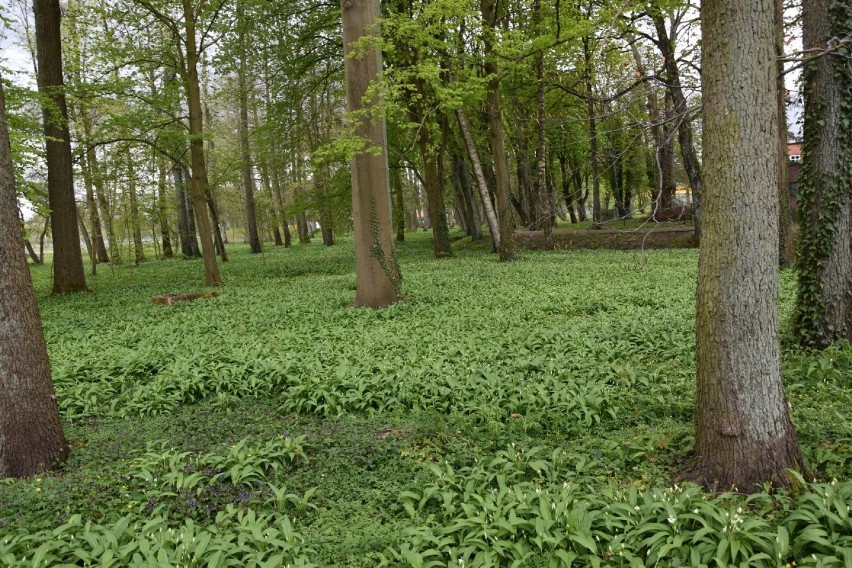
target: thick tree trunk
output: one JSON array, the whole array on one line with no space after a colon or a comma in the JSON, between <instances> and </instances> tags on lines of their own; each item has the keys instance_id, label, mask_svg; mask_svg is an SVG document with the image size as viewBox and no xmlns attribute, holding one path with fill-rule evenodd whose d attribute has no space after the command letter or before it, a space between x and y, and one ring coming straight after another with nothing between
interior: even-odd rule
<instances>
[{"instance_id":1,"label":"thick tree trunk","mask_svg":"<svg viewBox=\"0 0 852 568\"><path fill-rule=\"evenodd\" d=\"M705 170L707 183L704 188L704 231L699 256L696 329L697 373L695 465L685 477L716 490L760 491L762 483L789 486L786 469L804 467L781 381L778 331L777 210L777 118L774 52L774 0L720 0L701 5L703 41L702 66Z\"/></svg>"},{"instance_id":2,"label":"thick tree trunk","mask_svg":"<svg viewBox=\"0 0 852 568\"><path fill-rule=\"evenodd\" d=\"M658 167L660 174L660 185L656 197L653 218L657 220L671 219L671 210L674 206L674 200L676 189L676 185L674 177L674 163L675 145L674 132L672 126L672 108L670 91L666 90L664 97L664 112L665 122L662 127L662 143L657 150Z\"/></svg>"},{"instance_id":3,"label":"thick tree trunk","mask_svg":"<svg viewBox=\"0 0 852 568\"><path fill-rule=\"evenodd\" d=\"M495 8L496 0L480 0L481 17L483 22L484 66L485 74L489 77L486 87L486 108L489 130L489 143L494 161L497 213L500 234L498 248L500 262L512 261L515 257L514 230L511 211L510 187L505 147L497 61L494 51L496 17Z\"/></svg>"},{"instance_id":4,"label":"thick tree trunk","mask_svg":"<svg viewBox=\"0 0 852 568\"><path fill-rule=\"evenodd\" d=\"M805 63L805 111L803 164L799 174L799 208L800 230L799 257L799 284L795 329L800 343L808 347L823 348L845 337L852 342L852 117L852 104L848 96L852 88L852 75L848 67L849 48L828 54L819 53L839 37L848 37L851 31L852 10L847 3L824 0L806 0L803 4L803 42L805 50L814 53Z\"/></svg>"},{"instance_id":5,"label":"thick tree trunk","mask_svg":"<svg viewBox=\"0 0 852 568\"><path fill-rule=\"evenodd\" d=\"M24 252L20 245L20 223L17 217L17 198L2 83L0 79L0 478L31 476L66 460L69 450L62 430L52 382L50 366L39 313Z\"/></svg>"},{"instance_id":6,"label":"thick tree trunk","mask_svg":"<svg viewBox=\"0 0 852 568\"><path fill-rule=\"evenodd\" d=\"M191 0L183 0L183 7L186 38L185 66L182 70L184 84L187 94L187 104L189 115L190 148L192 171L190 190L201 246L205 269L205 280L208 286L221 286L221 278L215 255L212 233L206 207L207 207L205 192L206 168L204 156L202 111L198 73L198 53L196 45L196 14Z\"/></svg>"},{"instance_id":7,"label":"thick tree trunk","mask_svg":"<svg viewBox=\"0 0 852 568\"><path fill-rule=\"evenodd\" d=\"M379 103L374 93L366 100L368 88L378 76L381 66L379 47L364 49L359 57L354 57L352 44L371 34L377 34L378 1L374 0L342 0L342 13L347 107L352 114L361 112L362 116L355 127L356 135L369 141L370 146L352 157L352 193L357 289L354 305L378 308L385 307L399 300L401 276L395 257L391 232L391 218L385 120L371 112Z\"/></svg>"},{"instance_id":8,"label":"thick tree trunk","mask_svg":"<svg viewBox=\"0 0 852 568\"><path fill-rule=\"evenodd\" d=\"M70 137L63 79L60 26L60 10L58 0L33 0L38 60L38 86L43 99L43 123L46 142L47 181L53 240L53 294L80 292L87 290L81 251L74 194Z\"/></svg>"}]
</instances>

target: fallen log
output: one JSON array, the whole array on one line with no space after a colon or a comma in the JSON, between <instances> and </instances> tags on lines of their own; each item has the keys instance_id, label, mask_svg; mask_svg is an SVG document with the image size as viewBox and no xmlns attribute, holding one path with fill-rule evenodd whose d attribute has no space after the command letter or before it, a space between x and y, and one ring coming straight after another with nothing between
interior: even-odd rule
<instances>
[{"instance_id":1,"label":"fallen log","mask_svg":"<svg viewBox=\"0 0 852 568\"><path fill-rule=\"evenodd\" d=\"M170 294L155 296L151 298L152 305L153 304L171 305L176 302L193 300L203 298L211 298L220 296L220 292L216 291L204 291L206 292L201 292L181 294Z\"/></svg>"}]
</instances>

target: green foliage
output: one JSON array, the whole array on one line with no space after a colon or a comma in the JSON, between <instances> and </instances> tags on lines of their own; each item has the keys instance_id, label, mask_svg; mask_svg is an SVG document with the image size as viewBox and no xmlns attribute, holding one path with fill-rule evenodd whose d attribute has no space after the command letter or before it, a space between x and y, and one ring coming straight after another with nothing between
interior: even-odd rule
<instances>
[{"instance_id":1,"label":"green foliage","mask_svg":"<svg viewBox=\"0 0 852 568\"><path fill-rule=\"evenodd\" d=\"M484 245L459 248L454 259L432 260L429 234L410 234L398 247L406 301L381 311L350 308L354 287L351 241L336 247L297 245L255 256L236 246L223 270L226 281L219 298L162 306L150 304L151 295L195 291L200 261L175 261L99 269L91 294L49 298L49 267L32 267L72 456L62 473L0 483L0 564L28 566L41 546L48 564L188 565L200 541L210 539L198 565L210 565L219 550L225 566L275 562L323 566L434 565L517 565L777 566L780 561L815 566L843 566L851 533L848 512L852 455L849 377L852 353L847 345L815 353L786 350L782 370L799 437L816 479L792 494L711 497L692 488L665 489L692 447L693 350L695 251L528 253L513 265L496 264ZM781 320L792 319L795 275L782 273Z\"/></svg>"},{"instance_id":2,"label":"green foliage","mask_svg":"<svg viewBox=\"0 0 852 568\"><path fill-rule=\"evenodd\" d=\"M798 565L842 566L852 560L852 525L848 504L852 496L852 481L808 486L808 492L795 499L760 493L744 499L728 493L711 500L695 486L640 491L634 486L627 489L609 486L594 494L567 480L573 477L576 457L558 450L548 459L537 447L527 451L514 445L496 453L492 461L456 470L448 464L431 466L433 480L421 487L413 487L399 496L413 523L383 556L383 564L415 567L540 565L556 568L564 566L728 566L773 567L798 558Z\"/></svg>"}]
</instances>

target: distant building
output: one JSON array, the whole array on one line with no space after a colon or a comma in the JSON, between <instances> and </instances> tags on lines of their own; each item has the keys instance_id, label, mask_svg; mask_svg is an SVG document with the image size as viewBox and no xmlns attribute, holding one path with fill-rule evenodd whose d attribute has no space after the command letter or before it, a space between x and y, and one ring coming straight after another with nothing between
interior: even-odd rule
<instances>
[{"instance_id":1,"label":"distant building","mask_svg":"<svg viewBox=\"0 0 852 568\"><path fill-rule=\"evenodd\" d=\"M798 203L797 204L798 194L798 180L799 172L802 162L802 144L799 142L788 143L787 155L788 153L788 167L787 174L789 187L790 207L790 212L794 219L797 213Z\"/></svg>"}]
</instances>

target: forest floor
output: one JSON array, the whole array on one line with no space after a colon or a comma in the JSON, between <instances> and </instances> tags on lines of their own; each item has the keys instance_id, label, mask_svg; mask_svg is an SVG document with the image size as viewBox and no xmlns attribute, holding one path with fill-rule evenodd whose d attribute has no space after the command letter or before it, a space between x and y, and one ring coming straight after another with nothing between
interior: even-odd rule
<instances>
[{"instance_id":1,"label":"forest floor","mask_svg":"<svg viewBox=\"0 0 852 568\"><path fill-rule=\"evenodd\" d=\"M852 561L852 415L852 347L847 345L814 354L795 349L784 331L782 373L804 454L813 471L806 479L792 471L796 491L715 496L670 482L686 465L693 442L695 250L524 251L516 262L501 265L484 245L457 241L454 258L432 259L430 235L418 232L397 245L406 301L381 311L350 308L355 286L352 241L268 249L252 256L244 245L231 248L220 297L153 306L152 296L204 291L201 260L154 261L137 266L100 266L87 294L50 298L50 266L32 268L71 457L62 469L39 477L0 482L0 565L5 566L452 566L750 566L849 566ZM795 292L795 273L781 273L781 322L788 329Z\"/></svg>"}]
</instances>

